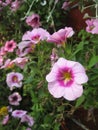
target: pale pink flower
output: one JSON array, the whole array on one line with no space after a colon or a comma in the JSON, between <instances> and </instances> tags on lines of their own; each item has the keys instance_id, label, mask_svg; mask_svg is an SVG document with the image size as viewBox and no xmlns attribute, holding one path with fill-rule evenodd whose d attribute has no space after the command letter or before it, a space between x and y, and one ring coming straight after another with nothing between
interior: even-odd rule
<instances>
[{"instance_id":1,"label":"pale pink flower","mask_svg":"<svg viewBox=\"0 0 98 130\"><path fill-rule=\"evenodd\" d=\"M15 64L22 69L23 69L25 65L28 61L28 58L27 57L21 58L22 57L17 57L14 61Z\"/></svg>"},{"instance_id":2,"label":"pale pink flower","mask_svg":"<svg viewBox=\"0 0 98 130\"><path fill-rule=\"evenodd\" d=\"M9 115L6 115L3 120L2 123L4 125L6 125L8 123L9 119Z\"/></svg>"},{"instance_id":3,"label":"pale pink flower","mask_svg":"<svg viewBox=\"0 0 98 130\"><path fill-rule=\"evenodd\" d=\"M22 57L30 53L30 51L31 53L33 49L32 46L36 46L32 43L30 42L32 41L23 41L18 44L18 48L17 52L16 52L19 57Z\"/></svg>"},{"instance_id":4,"label":"pale pink flower","mask_svg":"<svg viewBox=\"0 0 98 130\"><path fill-rule=\"evenodd\" d=\"M15 110L12 112L12 116L15 118L22 118L27 112L28 111L20 110Z\"/></svg>"},{"instance_id":5,"label":"pale pink flower","mask_svg":"<svg viewBox=\"0 0 98 130\"><path fill-rule=\"evenodd\" d=\"M4 50L8 52L13 52L16 47L16 42L13 40L9 41L8 41L5 43Z\"/></svg>"},{"instance_id":6,"label":"pale pink flower","mask_svg":"<svg viewBox=\"0 0 98 130\"><path fill-rule=\"evenodd\" d=\"M34 122L33 118L30 116L26 114L23 116L22 115L21 122L27 122L30 127L33 126Z\"/></svg>"},{"instance_id":7,"label":"pale pink flower","mask_svg":"<svg viewBox=\"0 0 98 130\"><path fill-rule=\"evenodd\" d=\"M36 44L43 40L46 40L50 35L45 29L41 28L35 28L31 31L28 31L23 35L22 40L25 41L30 41L35 44Z\"/></svg>"},{"instance_id":8,"label":"pale pink flower","mask_svg":"<svg viewBox=\"0 0 98 130\"><path fill-rule=\"evenodd\" d=\"M7 5L11 4L12 0L7 0L5 1Z\"/></svg>"},{"instance_id":9,"label":"pale pink flower","mask_svg":"<svg viewBox=\"0 0 98 130\"><path fill-rule=\"evenodd\" d=\"M62 9L67 10L69 7L70 2L64 2L62 6Z\"/></svg>"},{"instance_id":10,"label":"pale pink flower","mask_svg":"<svg viewBox=\"0 0 98 130\"><path fill-rule=\"evenodd\" d=\"M6 82L8 86L8 88L9 86L11 91L12 89L13 91L14 87L20 88L22 85L23 75L21 73L15 72L11 72L7 74Z\"/></svg>"},{"instance_id":11,"label":"pale pink flower","mask_svg":"<svg viewBox=\"0 0 98 130\"><path fill-rule=\"evenodd\" d=\"M8 99L10 104L13 105L18 106L20 101L22 100L22 99L21 95L17 92L15 92L9 96Z\"/></svg>"},{"instance_id":12,"label":"pale pink flower","mask_svg":"<svg viewBox=\"0 0 98 130\"><path fill-rule=\"evenodd\" d=\"M0 66L2 66L3 62L3 58L4 57L0 56Z\"/></svg>"},{"instance_id":13,"label":"pale pink flower","mask_svg":"<svg viewBox=\"0 0 98 130\"><path fill-rule=\"evenodd\" d=\"M11 61L11 59L7 59L4 63L4 65L0 67L2 68L0 69L9 68L13 68L14 66L14 61Z\"/></svg>"},{"instance_id":14,"label":"pale pink flower","mask_svg":"<svg viewBox=\"0 0 98 130\"><path fill-rule=\"evenodd\" d=\"M59 59L54 65L52 68L50 73L46 76L46 80L48 81L48 89L51 94L56 98L64 97L65 99L70 100L74 100L82 95L83 91L83 87L82 84L87 82L88 80L88 78L85 72L85 70L83 66L79 63L74 61L70 61L63 58L59 58Z\"/></svg>"},{"instance_id":15,"label":"pale pink flower","mask_svg":"<svg viewBox=\"0 0 98 130\"><path fill-rule=\"evenodd\" d=\"M16 0L15 1L11 3L11 10L13 11L17 11L17 10L20 6L20 1Z\"/></svg>"},{"instance_id":16,"label":"pale pink flower","mask_svg":"<svg viewBox=\"0 0 98 130\"><path fill-rule=\"evenodd\" d=\"M27 17L26 22L27 24L34 28L38 28L41 24L40 22L40 18L38 14L32 14L32 15Z\"/></svg>"},{"instance_id":17,"label":"pale pink flower","mask_svg":"<svg viewBox=\"0 0 98 130\"><path fill-rule=\"evenodd\" d=\"M52 53L50 57L52 66L54 65L54 64L58 59L57 51L54 47L52 50Z\"/></svg>"},{"instance_id":18,"label":"pale pink flower","mask_svg":"<svg viewBox=\"0 0 98 130\"><path fill-rule=\"evenodd\" d=\"M7 51L5 51L5 47L3 45L0 49L0 55L2 56L6 55Z\"/></svg>"},{"instance_id":19,"label":"pale pink flower","mask_svg":"<svg viewBox=\"0 0 98 130\"><path fill-rule=\"evenodd\" d=\"M27 128L26 130L31 130L31 128Z\"/></svg>"},{"instance_id":20,"label":"pale pink flower","mask_svg":"<svg viewBox=\"0 0 98 130\"><path fill-rule=\"evenodd\" d=\"M87 28L86 26L86 31L91 33L94 34L98 34L98 19L93 19L89 20L90 19L86 20Z\"/></svg>"},{"instance_id":21,"label":"pale pink flower","mask_svg":"<svg viewBox=\"0 0 98 130\"><path fill-rule=\"evenodd\" d=\"M71 37L74 33L73 29L70 27L65 27L64 29L60 29L60 30L56 32L51 35L50 36L47 41L50 42L56 43L56 44L60 45L64 44L67 40L67 38Z\"/></svg>"}]
</instances>

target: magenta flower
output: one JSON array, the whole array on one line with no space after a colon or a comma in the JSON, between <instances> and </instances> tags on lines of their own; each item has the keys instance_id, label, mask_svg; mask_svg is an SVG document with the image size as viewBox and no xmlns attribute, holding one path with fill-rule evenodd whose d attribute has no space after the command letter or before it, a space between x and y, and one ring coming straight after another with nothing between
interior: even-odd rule
<instances>
[{"instance_id":1,"label":"magenta flower","mask_svg":"<svg viewBox=\"0 0 98 130\"><path fill-rule=\"evenodd\" d=\"M46 80L48 81L48 89L51 94L56 98L64 97L65 99L70 100L74 100L82 95L83 91L83 89L82 84L87 82L88 80L88 78L85 72L85 70L83 66L79 63L74 61L70 61L63 58L59 58L59 59L54 65L52 68L51 72L46 76Z\"/></svg>"},{"instance_id":2,"label":"magenta flower","mask_svg":"<svg viewBox=\"0 0 98 130\"><path fill-rule=\"evenodd\" d=\"M90 20L86 20L87 28L86 26L86 31L91 33L94 34L98 34L98 19L92 19Z\"/></svg>"},{"instance_id":3,"label":"magenta flower","mask_svg":"<svg viewBox=\"0 0 98 130\"><path fill-rule=\"evenodd\" d=\"M21 122L27 122L30 127L33 126L34 122L33 118L30 116L26 114L23 116L22 115Z\"/></svg>"},{"instance_id":4,"label":"magenta flower","mask_svg":"<svg viewBox=\"0 0 98 130\"><path fill-rule=\"evenodd\" d=\"M9 96L8 99L10 104L13 105L18 106L20 101L22 100L22 98L18 92L15 92Z\"/></svg>"},{"instance_id":5,"label":"magenta flower","mask_svg":"<svg viewBox=\"0 0 98 130\"><path fill-rule=\"evenodd\" d=\"M30 41L35 44L36 44L43 40L46 40L50 35L45 29L41 28L36 28L31 31L28 31L23 35L22 40L25 41Z\"/></svg>"},{"instance_id":6,"label":"magenta flower","mask_svg":"<svg viewBox=\"0 0 98 130\"><path fill-rule=\"evenodd\" d=\"M23 79L23 75L21 73L15 72L10 72L12 73L8 73L7 76L6 81L9 88L10 86L10 90L13 90L14 88L15 87L20 88L22 86L22 82L21 82Z\"/></svg>"},{"instance_id":7,"label":"magenta flower","mask_svg":"<svg viewBox=\"0 0 98 130\"><path fill-rule=\"evenodd\" d=\"M12 116L15 118L22 118L27 112L28 111L20 110L15 110L12 112Z\"/></svg>"},{"instance_id":8,"label":"magenta flower","mask_svg":"<svg viewBox=\"0 0 98 130\"><path fill-rule=\"evenodd\" d=\"M5 43L4 50L8 52L13 52L16 47L16 42L13 40L9 41L8 41Z\"/></svg>"},{"instance_id":9,"label":"magenta flower","mask_svg":"<svg viewBox=\"0 0 98 130\"><path fill-rule=\"evenodd\" d=\"M64 29L60 29L59 31L54 33L51 35L50 36L47 41L50 42L56 43L56 44L60 45L64 44L67 40L67 38L71 37L74 33L73 29L70 27L65 27Z\"/></svg>"},{"instance_id":10,"label":"magenta flower","mask_svg":"<svg viewBox=\"0 0 98 130\"><path fill-rule=\"evenodd\" d=\"M27 24L34 28L38 28L41 24L40 23L40 18L38 14L34 14L32 15L27 17L26 22Z\"/></svg>"}]
</instances>

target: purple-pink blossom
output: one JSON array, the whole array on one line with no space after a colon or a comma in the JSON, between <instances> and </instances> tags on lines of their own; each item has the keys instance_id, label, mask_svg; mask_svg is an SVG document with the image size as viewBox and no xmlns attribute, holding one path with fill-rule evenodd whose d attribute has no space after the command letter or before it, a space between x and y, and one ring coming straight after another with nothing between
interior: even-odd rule
<instances>
[{"instance_id":1,"label":"purple-pink blossom","mask_svg":"<svg viewBox=\"0 0 98 130\"><path fill-rule=\"evenodd\" d=\"M64 97L65 99L70 100L74 100L79 97L83 94L83 86L82 84L87 82L88 80L88 78L85 71L84 67L79 63L74 61L70 61L63 58L59 58L58 60L53 66L50 73L46 76L46 80L48 81L48 89L51 94L56 98Z\"/></svg>"},{"instance_id":2,"label":"purple-pink blossom","mask_svg":"<svg viewBox=\"0 0 98 130\"><path fill-rule=\"evenodd\" d=\"M15 110L12 112L12 116L15 118L22 118L27 112L28 111L20 110Z\"/></svg>"},{"instance_id":3,"label":"purple-pink blossom","mask_svg":"<svg viewBox=\"0 0 98 130\"><path fill-rule=\"evenodd\" d=\"M32 125L33 127L34 122L33 118L30 116L26 114L21 118L21 122L27 122L29 124L27 125L31 127Z\"/></svg>"},{"instance_id":4,"label":"purple-pink blossom","mask_svg":"<svg viewBox=\"0 0 98 130\"><path fill-rule=\"evenodd\" d=\"M67 40L67 38L71 37L74 33L73 29L70 27L65 27L64 29L60 29L60 30L56 32L51 35L50 36L47 41L50 42L52 42L58 45L60 45L64 44Z\"/></svg>"},{"instance_id":5,"label":"purple-pink blossom","mask_svg":"<svg viewBox=\"0 0 98 130\"><path fill-rule=\"evenodd\" d=\"M34 28L37 28L41 25L40 20L40 16L37 14L32 14L32 15L27 17L26 21L27 25L28 25Z\"/></svg>"},{"instance_id":6,"label":"purple-pink blossom","mask_svg":"<svg viewBox=\"0 0 98 130\"><path fill-rule=\"evenodd\" d=\"M10 104L13 105L18 106L20 101L22 100L22 99L21 95L17 92L15 92L9 96L8 99Z\"/></svg>"},{"instance_id":7,"label":"purple-pink blossom","mask_svg":"<svg viewBox=\"0 0 98 130\"><path fill-rule=\"evenodd\" d=\"M11 91L12 89L13 91L14 87L20 88L22 85L23 75L21 73L15 72L11 72L7 74L6 82L8 86L10 89Z\"/></svg>"},{"instance_id":8,"label":"purple-pink blossom","mask_svg":"<svg viewBox=\"0 0 98 130\"><path fill-rule=\"evenodd\" d=\"M98 19L90 19L86 20L87 28L86 26L86 31L93 34L98 34Z\"/></svg>"},{"instance_id":9,"label":"purple-pink blossom","mask_svg":"<svg viewBox=\"0 0 98 130\"><path fill-rule=\"evenodd\" d=\"M30 41L35 44L39 43L39 42L47 39L50 35L45 29L41 28L35 28L31 31L28 31L23 35L22 40L25 41Z\"/></svg>"},{"instance_id":10,"label":"purple-pink blossom","mask_svg":"<svg viewBox=\"0 0 98 130\"><path fill-rule=\"evenodd\" d=\"M8 52L13 52L16 47L16 42L13 40L9 41L8 41L5 43L4 50Z\"/></svg>"}]
</instances>

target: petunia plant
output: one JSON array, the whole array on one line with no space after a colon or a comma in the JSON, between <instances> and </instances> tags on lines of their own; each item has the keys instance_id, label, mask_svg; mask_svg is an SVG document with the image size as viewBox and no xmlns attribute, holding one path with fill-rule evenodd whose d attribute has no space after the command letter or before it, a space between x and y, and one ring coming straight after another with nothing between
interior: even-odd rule
<instances>
[{"instance_id":1,"label":"petunia plant","mask_svg":"<svg viewBox=\"0 0 98 130\"><path fill-rule=\"evenodd\" d=\"M59 0L47 0L42 1L38 0L21 0L23 1L15 0L5 0L0 2L0 12L1 10L0 19L1 23L0 24L0 86L0 129L5 130L47 130L63 130L62 124L66 121L66 118L73 119L75 111L79 108L83 108L88 110L98 108L98 66L98 15L97 13L98 9L98 5L97 1L90 1L91 5L88 6L89 2L81 1L77 2L74 0L69 1ZM91 15L85 19L85 12L82 19L84 23L82 29L78 30L71 24L67 22L68 14L69 15L71 10L75 8L79 11L84 10L91 7L95 7L93 13L94 17ZM78 16L74 19L78 20Z\"/></svg>"}]
</instances>

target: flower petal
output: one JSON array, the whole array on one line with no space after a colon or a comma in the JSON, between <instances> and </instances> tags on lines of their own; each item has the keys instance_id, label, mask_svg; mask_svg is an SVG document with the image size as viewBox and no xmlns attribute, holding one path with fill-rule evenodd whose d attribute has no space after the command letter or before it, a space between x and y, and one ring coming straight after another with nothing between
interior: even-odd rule
<instances>
[{"instance_id":1,"label":"flower petal","mask_svg":"<svg viewBox=\"0 0 98 130\"><path fill-rule=\"evenodd\" d=\"M78 85L74 83L73 82L72 86L66 88L65 95L63 97L68 100L71 101L72 101L81 96L83 92L83 88L82 85Z\"/></svg>"},{"instance_id":2,"label":"flower petal","mask_svg":"<svg viewBox=\"0 0 98 130\"><path fill-rule=\"evenodd\" d=\"M65 88L62 86L58 86L60 85L56 82L53 82L48 84L48 89L51 94L56 98L59 98L63 96L64 94Z\"/></svg>"},{"instance_id":3,"label":"flower petal","mask_svg":"<svg viewBox=\"0 0 98 130\"><path fill-rule=\"evenodd\" d=\"M87 82L88 80L88 78L86 74L84 73L76 73L78 74L74 74L74 79L77 84L82 84Z\"/></svg>"}]
</instances>

